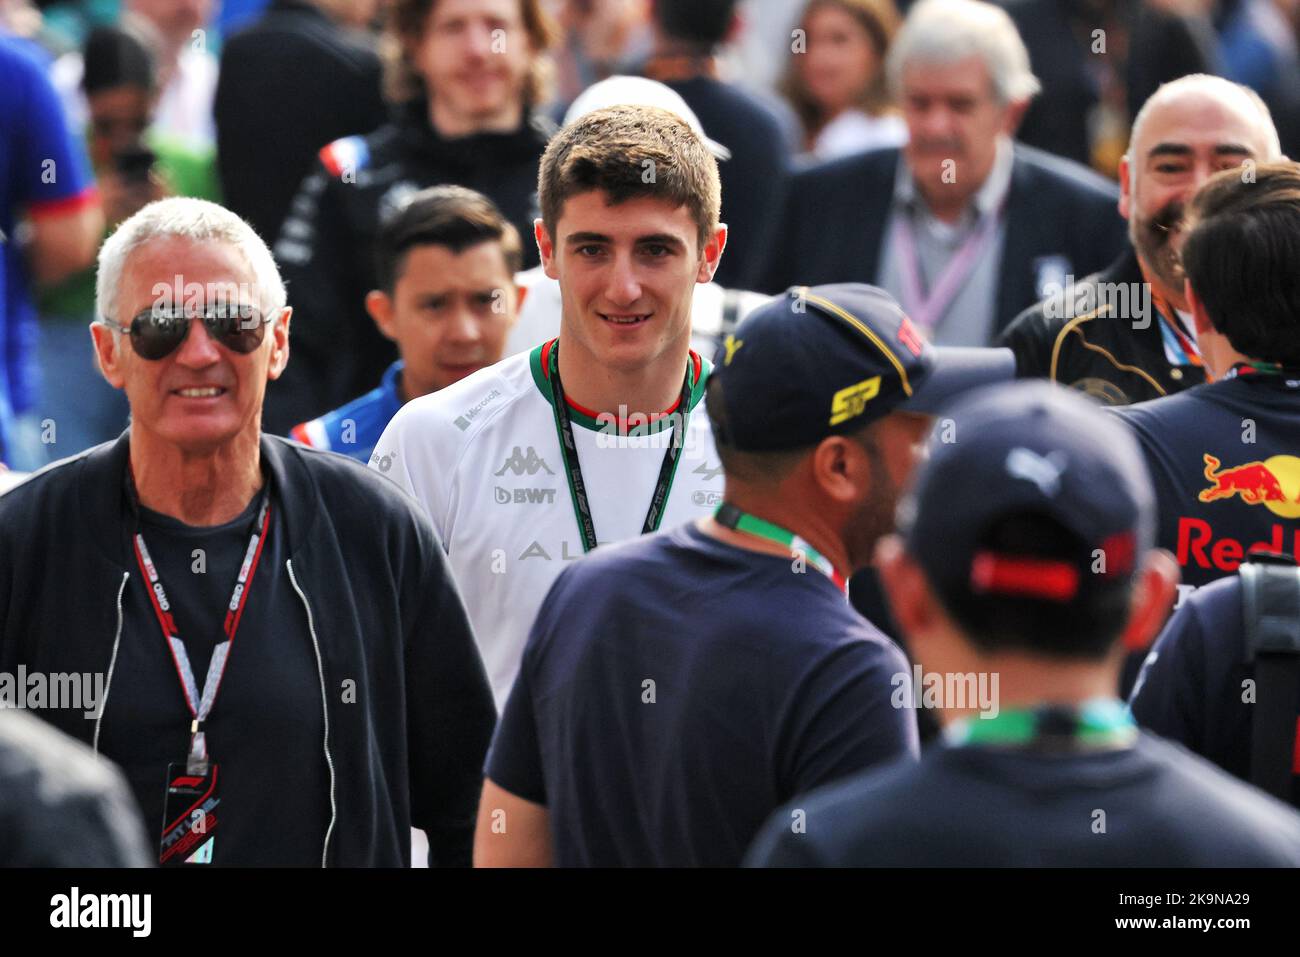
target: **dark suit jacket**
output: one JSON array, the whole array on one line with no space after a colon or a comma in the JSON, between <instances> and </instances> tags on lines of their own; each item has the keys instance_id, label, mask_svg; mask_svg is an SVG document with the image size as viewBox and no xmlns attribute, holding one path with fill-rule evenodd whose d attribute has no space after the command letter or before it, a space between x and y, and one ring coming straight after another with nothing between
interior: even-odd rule
<instances>
[{"instance_id":1,"label":"dark suit jacket","mask_svg":"<svg viewBox=\"0 0 1300 957\"><path fill-rule=\"evenodd\" d=\"M1014 21L1029 52L1032 70L1042 83L1042 91L1032 102L1017 132L1021 141L1085 164L1090 161L1086 117L1099 100L1097 85L1089 71L1089 62L1103 54L1093 52L1092 29L1106 26L1099 19L1083 12L1080 0L1003 0L1002 5ZM1121 13L1129 34L1128 48L1141 54L1128 57L1121 68L1126 89L1126 106L1130 122L1147 98L1163 83L1189 73L1219 73L1215 32L1206 18L1161 11L1148 2L1123 4ZM1078 18L1086 25L1087 34L1081 38L1072 21ZM1120 51L1110 47L1105 56L1120 56Z\"/></svg>"},{"instance_id":2,"label":"dark suit jacket","mask_svg":"<svg viewBox=\"0 0 1300 957\"><path fill-rule=\"evenodd\" d=\"M385 121L387 113L381 93L382 64L377 53L363 36L338 26L315 6L302 0L275 0L265 15L253 25L228 39L223 49L214 107L219 175L226 205L251 223L268 244L274 242L300 183L310 170L320 148L345 135L369 133Z\"/></svg>"},{"instance_id":3,"label":"dark suit jacket","mask_svg":"<svg viewBox=\"0 0 1300 957\"><path fill-rule=\"evenodd\" d=\"M1117 211L1118 187L1079 165L1016 143L1006 212L1005 235L995 311L994 334L1019 313L1039 300L1038 275L1043 257L1060 257L1065 272L1081 277L1103 269L1127 244L1125 224ZM760 290L777 294L791 285L814 285L831 282L878 282L884 231L890 214L900 151L889 149L866 152L802 170L796 174L787 195L781 230L758 284Z\"/></svg>"},{"instance_id":4,"label":"dark suit jacket","mask_svg":"<svg viewBox=\"0 0 1300 957\"><path fill-rule=\"evenodd\" d=\"M729 226L727 247L713 279L725 288L751 289L762 264L759 257L770 247L778 226L788 175L788 146L777 114L767 104L742 90L704 75L666 84L679 93L697 116L706 134L731 150L731 158L718 164L722 190L721 217Z\"/></svg>"}]
</instances>

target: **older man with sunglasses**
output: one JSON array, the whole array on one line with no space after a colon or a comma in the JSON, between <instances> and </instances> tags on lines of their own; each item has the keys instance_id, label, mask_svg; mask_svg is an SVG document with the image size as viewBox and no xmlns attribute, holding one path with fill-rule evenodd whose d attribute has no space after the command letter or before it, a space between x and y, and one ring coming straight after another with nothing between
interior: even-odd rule
<instances>
[{"instance_id":1,"label":"older man with sunglasses","mask_svg":"<svg viewBox=\"0 0 1300 957\"><path fill-rule=\"evenodd\" d=\"M130 400L131 426L119 439L47 468L0 499L0 672L45 675L99 675L94 702L42 701L42 717L123 766L162 865L394 866L409 863L409 826L426 830L433 864L468 864L483 758L494 722L492 700L466 615L428 521L415 503L358 462L261 434L263 393L289 361L290 310L272 254L250 226L220 206L198 200L170 199L151 204L124 222L100 250L94 346L101 372Z\"/></svg>"}]
</instances>

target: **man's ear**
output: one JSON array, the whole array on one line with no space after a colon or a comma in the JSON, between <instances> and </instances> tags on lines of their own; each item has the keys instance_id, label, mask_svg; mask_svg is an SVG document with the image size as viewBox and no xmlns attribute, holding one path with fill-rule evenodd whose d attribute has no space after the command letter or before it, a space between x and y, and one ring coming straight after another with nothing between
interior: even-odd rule
<instances>
[{"instance_id":1,"label":"man's ear","mask_svg":"<svg viewBox=\"0 0 1300 957\"><path fill-rule=\"evenodd\" d=\"M268 367L268 380L278 379L282 374L287 364L289 356L289 339L292 307L285 306L280 314L271 324L270 335L272 340L271 357Z\"/></svg>"},{"instance_id":2,"label":"man's ear","mask_svg":"<svg viewBox=\"0 0 1300 957\"><path fill-rule=\"evenodd\" d=\"M1003 129L1008 137L1014 137L1030 104L1028 99L1009 102L1005 109Z\"/></svg>"},{"instance_id":3,"label":"man's ear","mask_svg":"<svg viewBox=\"0 0 1300 957\"><path fill-rule=\"evenodd\" d=\"M1122 634L1122 642L1125 648L1148 648L1162 629L1171 611L1180 577L1179 566L1171 554L1163 549L1153 549L1144 559L1130 603L1130 613Z\"/></svg>"},{"instance_id":4,"label":"man's ear","mask_svg":"<svg viewBox=\"0 0 1300 957\"><path fill-rule=\"evenodd\" d=\"M558 280L558 269L555 259L555 253L553 241L542 219L538 218L534 222L534 235L538 247L540 259L546 276L554 280Z\"/></svg>"},{"instance_id":5,"label":"man's ear","mask_svg":"<svg viewBox=\"0 0 1300 957\"><path fill-rule=\"evenodd\" d=\"M850 507L860 500L863 483L878 480L876 476L860 474L863 467L870 469L871 462L852 439L841 436L831 436L821 441L811 454L812 476L824 495L844 507Z\"/></svg>"},{"instance_id":6,"label":"man's ear","mask_svg":"<svg viewBox=\"0 0 1300 957\"><path fill-rule=\"evenodd\" d=\"M728 226L724 223L720 223L713 235L705 245L696 279L697 283L707 283L711 281L717 269L726 245L728 234Z\"/></svg>"},{"instance_id":7,"label":"man's ear","mask_svg":"<svg viewBox=\"0 0 1300 957\"><path fill-rule=\"evenodd\" d=\"M103 325L93 323L89 326L98 367L107 382L116 389L124 389L125 374L121 364L122 352L126 347L117 341L120 334Z\"/></svg>"},{"instance_id":8,"label":"man's ear","mask_svg":"<svg viewBox=\"0 0 1300 957\"><path fill-rule=\"evenodd\" d=\"M381 290L376 289L369 292L365 299L365 308L381 333L390 340L395 341L397 337L394 322L394 302L393 297Z\"/></svg>"},{"instance_id":9,"label":"man's ear","mask_svg":"<svg viewBox=\"0 0 1300 957\"><path fill-rule=\"evenodd\" d=\"M895 620L910 642L913 659L920 658L920 653L914 642L923 639L934 619L933 598L922 571L905 551L901 536L895 533L884 536L876 544L874 563Z\"/></svg>"},{"instance_id":10,"label":"man's ear","mask_svg":"<svg viewBox=\"0 0 1300 957\"><path fill-rule=\"evenodd\" d=\"M1132 183L1131 178L1133 173L1128 154L1126 152L1121 158L1118 169L1118 175L1120 187L1120 195L1118 203L1118 211L1124 220L1129 220L1131 214L1132 200Z\"/></svg>"}]
</instances>

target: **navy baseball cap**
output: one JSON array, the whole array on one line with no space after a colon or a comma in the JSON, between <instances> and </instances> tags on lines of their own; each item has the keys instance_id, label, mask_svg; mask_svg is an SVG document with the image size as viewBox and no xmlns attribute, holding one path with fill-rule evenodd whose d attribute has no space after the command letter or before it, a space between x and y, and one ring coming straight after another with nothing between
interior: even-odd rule
<instances>
[{"instance_id":1,"label":"navy baseball cap","mask_svg":"<svg viewBox=\"0 0 1300 957\"><path fill-rule=\"evenodd\" d=\"M1023 602L1058 608L1091 608L1093 598L1130 585L1140 557L1153 546L1155 505L1150 478L1136 441L1119 421L1077 393L1043 381L1023 381L977 390L950 406L928 442L928 455L918 468L911 488L898 507L898 527L908 549L950 610L998 601ZM1048 556L998 546L996 531L1009 520L1042 525L1044 515L1066 531L1067 547Z\"/></svg>"},{"instance_id":2,"label":"navy baseball cap","mask_svg":"<svg viewBox=\"0 0 1300 957\"><path fill-rule=\"evenodd\" d=\"M750 313L716 351L712 376L720 384L726 431L717 438L736 450L761 452L804 448L832 435L855 432L894 411L937 412L950 398L975 387L1013 379L1015 360L1009 349L936 347L929 344L895 300L886 291L863 283L793 287Z\"/></svg>"}]
</instances>

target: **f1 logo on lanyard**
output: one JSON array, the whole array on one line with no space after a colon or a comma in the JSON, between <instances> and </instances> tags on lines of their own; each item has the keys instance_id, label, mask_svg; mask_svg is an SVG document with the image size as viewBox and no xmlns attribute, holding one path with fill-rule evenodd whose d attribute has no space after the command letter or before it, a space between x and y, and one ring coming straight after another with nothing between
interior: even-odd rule
<instances>
[{"instance_id":1,"label":"f1 logo on lanyard","mask_svg":"<svg viewBox=\"0 0 1300 957\"><path fill-rule=\"evenodd\" d=\"M169 763L158 862L163 865L212 863L217 819L215 811L220 802L217 792L219 766L209 760L203 724L213 707L265 542L271 498L264 492L258 518L242 561L223 623L225 638L213 651L201 693L198 688L186 648L178 635L169 600L141 532L134 534L135 552L161 632L169 648L190 714L190 747L186 761Z\"/></svg>"}]
</instances>

